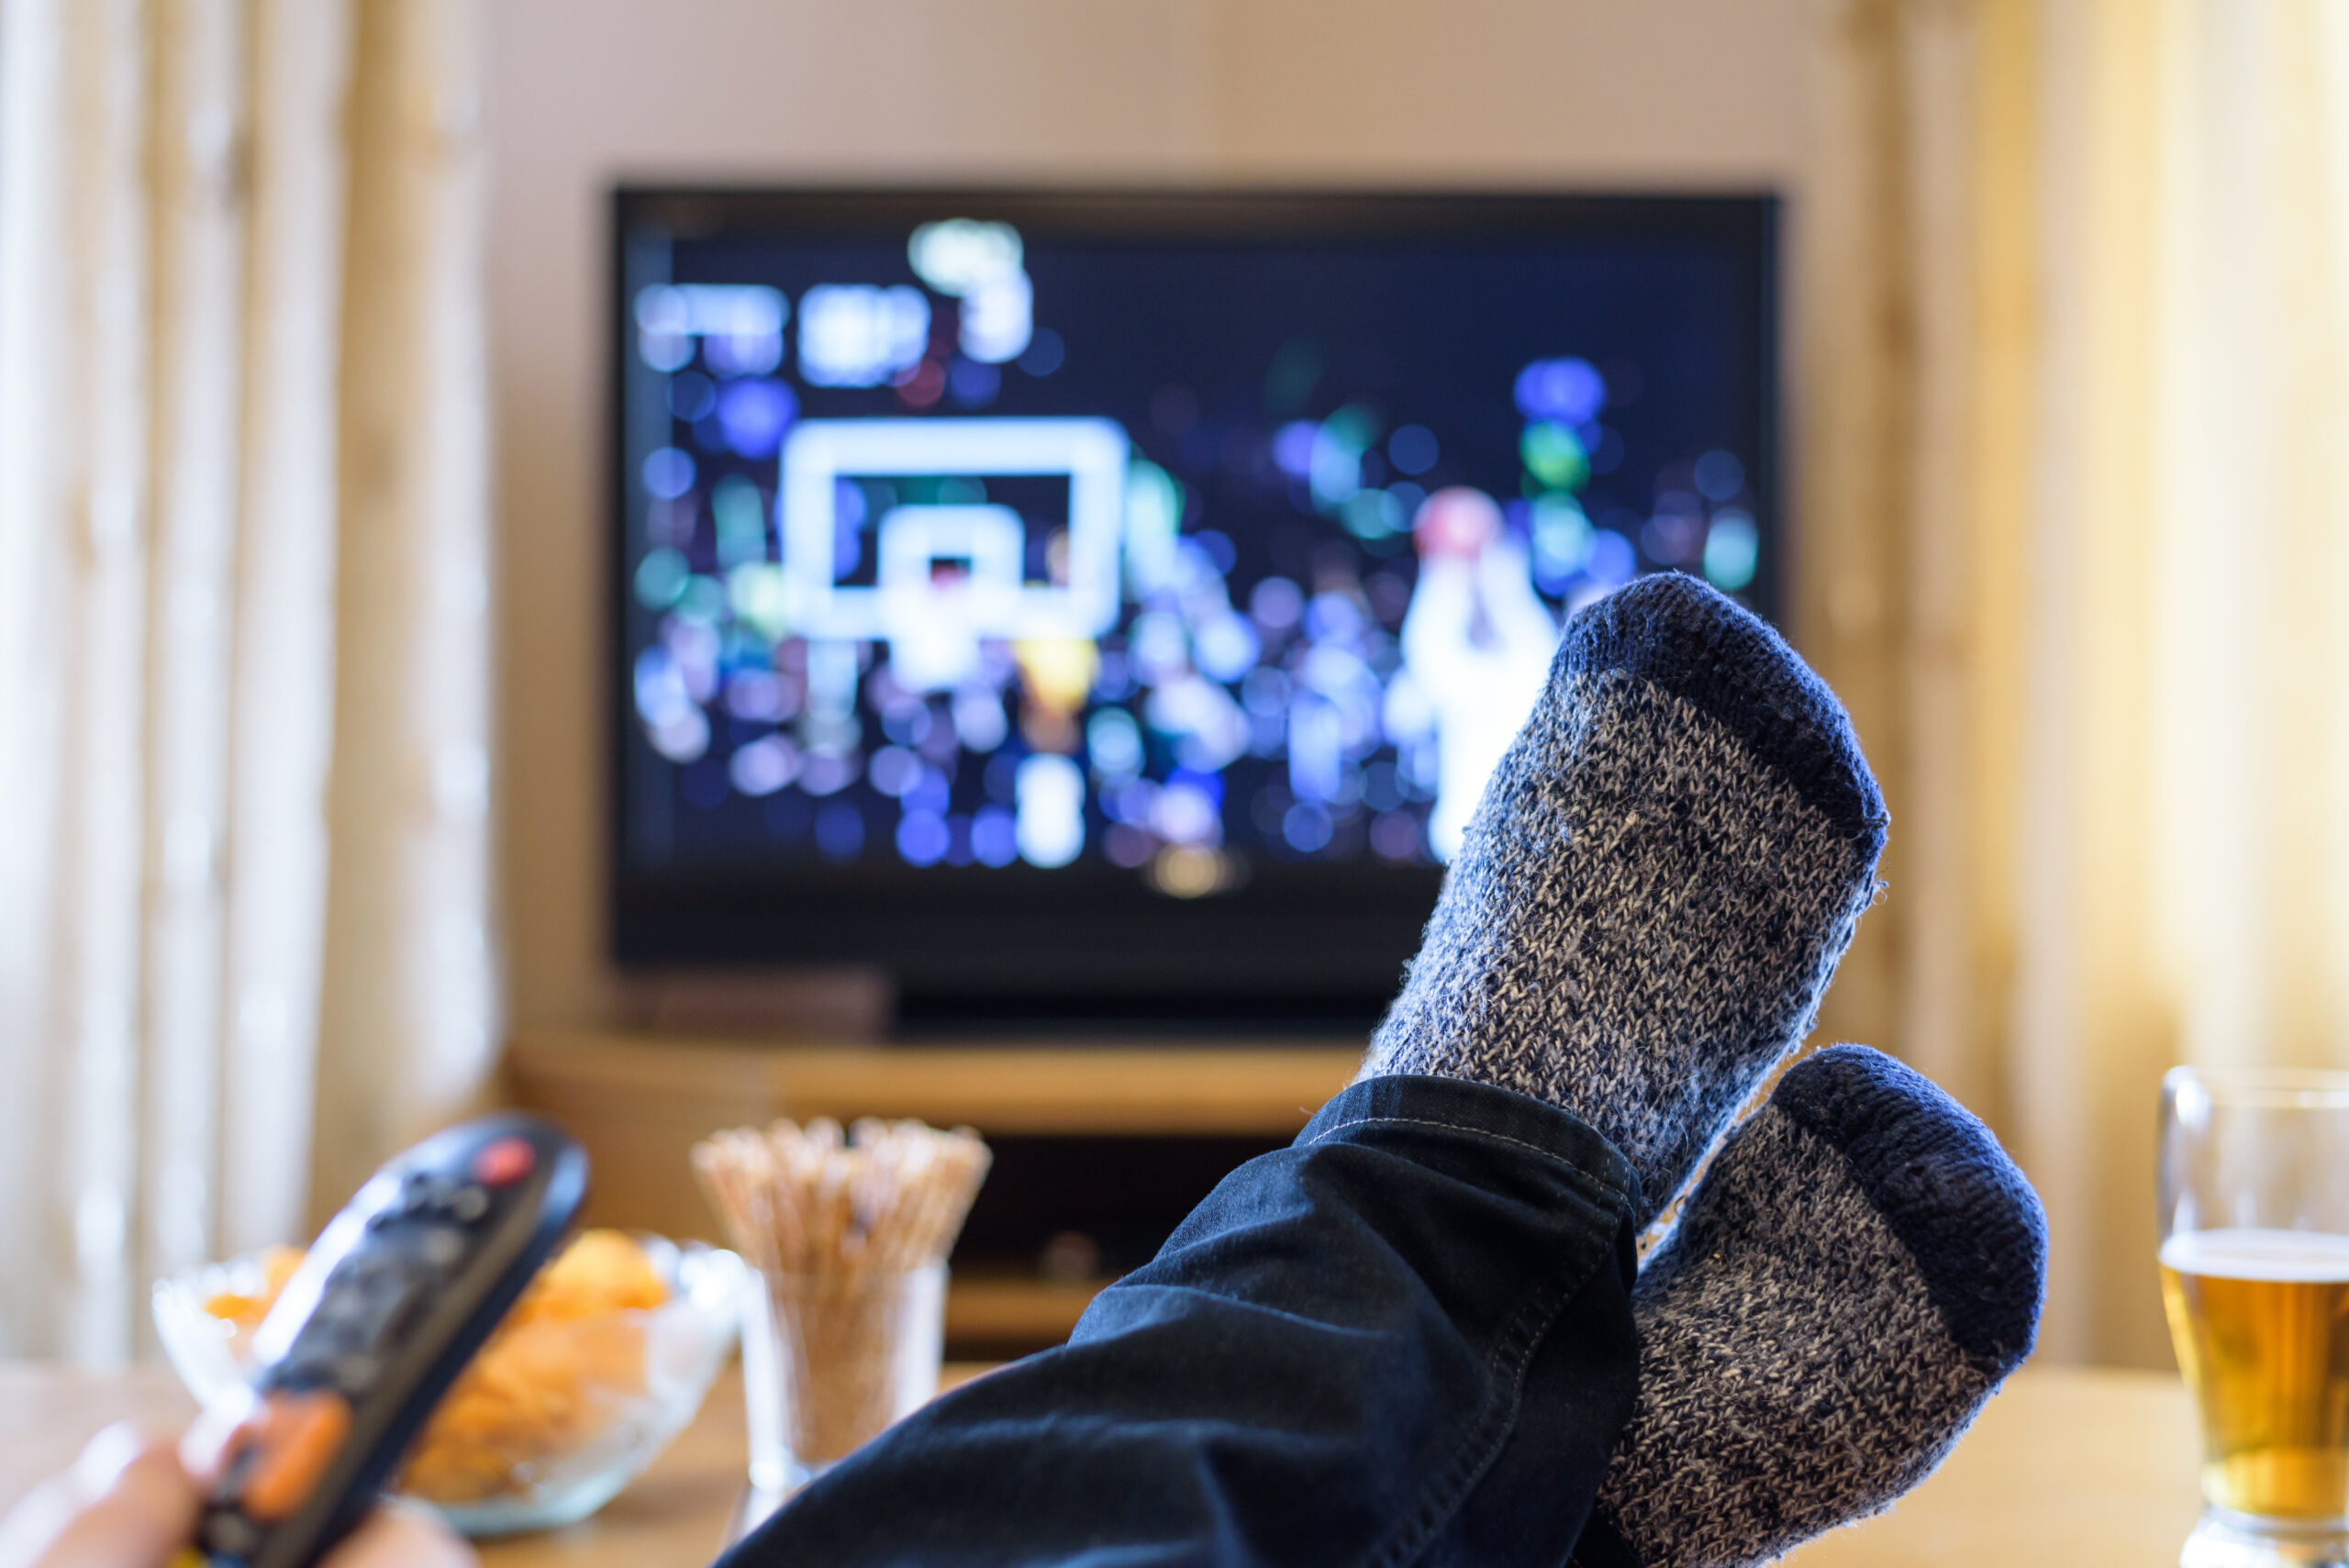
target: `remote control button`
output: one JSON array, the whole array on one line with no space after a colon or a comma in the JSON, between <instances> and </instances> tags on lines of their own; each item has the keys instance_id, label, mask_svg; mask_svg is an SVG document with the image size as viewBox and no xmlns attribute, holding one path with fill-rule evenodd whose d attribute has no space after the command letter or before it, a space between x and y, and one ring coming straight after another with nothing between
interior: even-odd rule
<instances>
[{"instance_id":1,"label":"remote control button","mask_svg":"<svg viewBox=\"0 0 2349 1568\"><path fill-rule=\"evenodd\" d=\"M355 1322L319 1323L316 1318L305 1331L306 1337L315 1337L321 1359L330 1362L330 1358L363 1345L365 1339L362 1326Z\"/></svg>"},{"instance_id":2,"label":"remote control button","mask_svg":"<svg viewBox=\"0 0 2349 1568\"><path fill-rule=\"evenodd\" d=\"M329 1287L323 1295L314 1315L314 1321L330 1325L341 1325L354 1322L366 1311L366 1303L362 1293L355 1287Z\"/></svg>"},{"instance_id":3,"label":"remote control button","mask_svg":"<svg viewBox=\"0 0 2349 1568\"><path fill-rule=\"evenodd\" d=\"M462 1232L444 1227L436 1227L423 1233L418 1244L418 1252L423 1262L434 1269L446 1270L461 1260L467 1250Z\"/></svg>"},{"instance_id":4,"label":"remote control button","mask_svg":"<svg viewBox=\"0 0 2349 1568\"><path fill-rule=\"evenodd\" d=\"M536 1151L528 1140L518 1136L507 1136L497 1140L482 1149L473 1160L473 1174L490 1187L507 1185L528 1174L536 1164Z\"/></svg>"},{"instance_id":5,"label":"remote control button","mask_svg":"<svg viewBox=\"0 0 2349 1568\"><path fill-rule=\"evenodd\" d=\"M386 1287L372 1292L366 1300L364 1316L360 1319L363 1340L380 1343L402 1334L410 1313L421 1301L429 1278L408 1274L386 1283Z\"/></svg>"},{"instance_id":6,"label":"remote control button","mask_svg":"<svg viewBox=\"0 0 2349 1568\"><path fill-rule=\"evenodd\" d=\"M381 1365L378 1357L362 1351L352 1351L336 1357L332 1363L334 1381L344 1394L354 1398L363 1395L372 1387L380 1373Z\"/></svg>"},{"instance_id":7,"label":"remote control button","mask_svg":"<svg viewBox=\"0 0 2349 1568\"><path fill-rule=\"evenodd\" d=\"M233 1511L215 1512L206 1519L204 1529L204 1544L215 1554L240 1559L248 1557L261 1543L260 1533L247 1518Z\"/></svg>"},{"instance_id":8,"label":"remote control button","mask_svg":"<svg viewBox=\"0 0 2349 1568\"><path fill-rule=\"evenodd\" d=\"M266 1375L270 1388L306 1387L325 1380L335 1352L332 1330L326 1326L306 1325L279 1359L268 1368Z\"/></svg>"},{"instance_id":9,"label":"remote control button","mask_svg":"<svg viewBox=\"0 0 2349 1568\"><path fill-rule=\"evenodd\" d=\"M420 1292L434 1283L429 1271L420 1268L412 1255L404 1255L394 1261L395 1266L371 1282L366 1296L369 1322L381 1325Z\"/></svg>"},{"instance_id":10,"label":"remote control button","mask_svg":"<svg viewBox=\"0 0 2349 1568\"><path fill-rule=\"evenodd\" d=\"M490 1207L490 1198L486 1189L477 1184L468 1184L456 1195L450 1204L450 1213L462 1223L472 1224L484 1217Z\"/></svg>"},{"instance_id":11,"label":"remote control button","mask_svg":"<svg viewBox=\"0 0 2349 1568\"><path fill-rule=\"evenodd\" d=\"M274 1522L289 1517L312 1493L350 1433L352 1408L340 1394L322 1389L292 1395L274 1393L265 1397L267 1410L258 1445L262 1457L239 1500L243 1512L257 1521ZM234 1555L245 1555L250 1545L241 1549L222 1548Z\"/></svg>"}]
</instances>

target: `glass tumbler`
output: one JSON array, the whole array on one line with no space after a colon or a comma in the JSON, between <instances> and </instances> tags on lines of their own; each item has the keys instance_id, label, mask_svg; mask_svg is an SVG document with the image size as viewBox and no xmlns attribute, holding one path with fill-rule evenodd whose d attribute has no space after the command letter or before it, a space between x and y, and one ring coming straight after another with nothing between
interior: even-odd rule
<instances>
[{"instance_id":1,"label":"glass tumbler","mask_svg":"<svg viewBox=\"0 0 2349 1568\"><path fill-rule=\"evenodd\" d=\"M2204 1513L2181 1552L2181 1568L2349 1568L2349 1074L2279 1069L2180 1068L2165 1076L2163 1091L2159 1181L2160 1279L2176 1353L2197 1402L2202 1435Z\"/></svg>"},{"instance_id":2,"label":"glass tumbler","mask_svg":"<svg viewBox=\"0 0 2349 1568\"><path fill-rule=\"evenodd\" d=\"M941 1372L946 1268L942 1261L909 1272L799 1273L746 1269L741 1354L749 1442L751 1493L738 1529L747 1529L795 1490L936 1395Z\"/></svg>"}]
</instances>

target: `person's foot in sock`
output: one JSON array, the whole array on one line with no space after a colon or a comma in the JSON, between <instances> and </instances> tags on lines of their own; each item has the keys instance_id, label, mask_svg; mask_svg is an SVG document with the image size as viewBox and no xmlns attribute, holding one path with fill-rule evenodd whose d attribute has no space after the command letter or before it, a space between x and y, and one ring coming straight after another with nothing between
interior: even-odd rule
<instances>
[{"instance_id":1,"label":"person's foot in sock","mask_svg":"<svg viewBox=\"0 0 2349 1568\"><path fill-rule=\"evenodd\" d=\"M2045 1254L2044 1221L2035 1195L1985 1127L1921 1075L1866 1047L1834 1046L1789 1069L1764 1107L1729 1139L1638 1280L1632 1300L1641 1342L1638 1401L1572 1562L1580 1568L1720 1568L1765 1562L1824 1530L1881 1510L1932 1472L2006 1375L2030 1353L2039 1317Z\"/></svg>"},{"instance_id":2,"label":"person's foot in sock","mask_svg":"<svg viewBox=\"0 0 2349 1568\"><path fill-rule=\"evenodd\" d=\"M1771 628L1693 577L1666 573L1642 578L1587 607L1569 622L1540 702L1486 787L1400 994L1375 1035L1360 1075L1426 1073L1479 1081L1539 1097L1577 1115L1625 1153L1642 1183L1641 1226L1660 1213L1733 1114L1806 1031L1828 980L1872 896L1887 816L1841 705Z\"/></svg>"}]
</instances>

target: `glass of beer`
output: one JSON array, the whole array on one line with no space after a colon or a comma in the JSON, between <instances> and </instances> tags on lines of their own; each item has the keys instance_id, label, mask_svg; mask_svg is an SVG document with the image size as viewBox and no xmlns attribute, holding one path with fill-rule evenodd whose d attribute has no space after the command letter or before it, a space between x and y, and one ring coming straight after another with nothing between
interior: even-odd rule
<instances>
[{"instance_id":1,"label":"glass of beer","mask_svg":"<svg viewBox=\"0 0 2349 1568\"><path fill-rule=\"evenodd\" d=\"M2349 1074L2280 1069L2175 1069L2164 1080L2159 1184L2160 1274L2176 1353L2198 1404L2203 1440L2203 1516L2182 1551L2181 1568L2349 1568Z\"/></svg>"}]
</instances>

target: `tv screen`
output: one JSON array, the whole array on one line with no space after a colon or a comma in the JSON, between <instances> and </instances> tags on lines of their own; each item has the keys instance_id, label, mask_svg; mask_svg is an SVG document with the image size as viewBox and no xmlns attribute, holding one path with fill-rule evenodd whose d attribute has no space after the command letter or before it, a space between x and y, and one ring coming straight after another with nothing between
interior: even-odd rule
<instances>
[{"instance_id":1,"label":"tv screen","mask_svg":"<svg viewBox=\"0 0 2349 1568\"><path fill-rule=\"evenodd\" d=\"M614 949L624 965L876 964L892 972L907 1012L1362 1018L1390 995L1486 776L1534 700L1566 614L1643 571L1695 572L1768 616L1776 609L1775 203L1767 198L1199 193L624 190L616 196Z\"/></svg>"}]
</instances>

